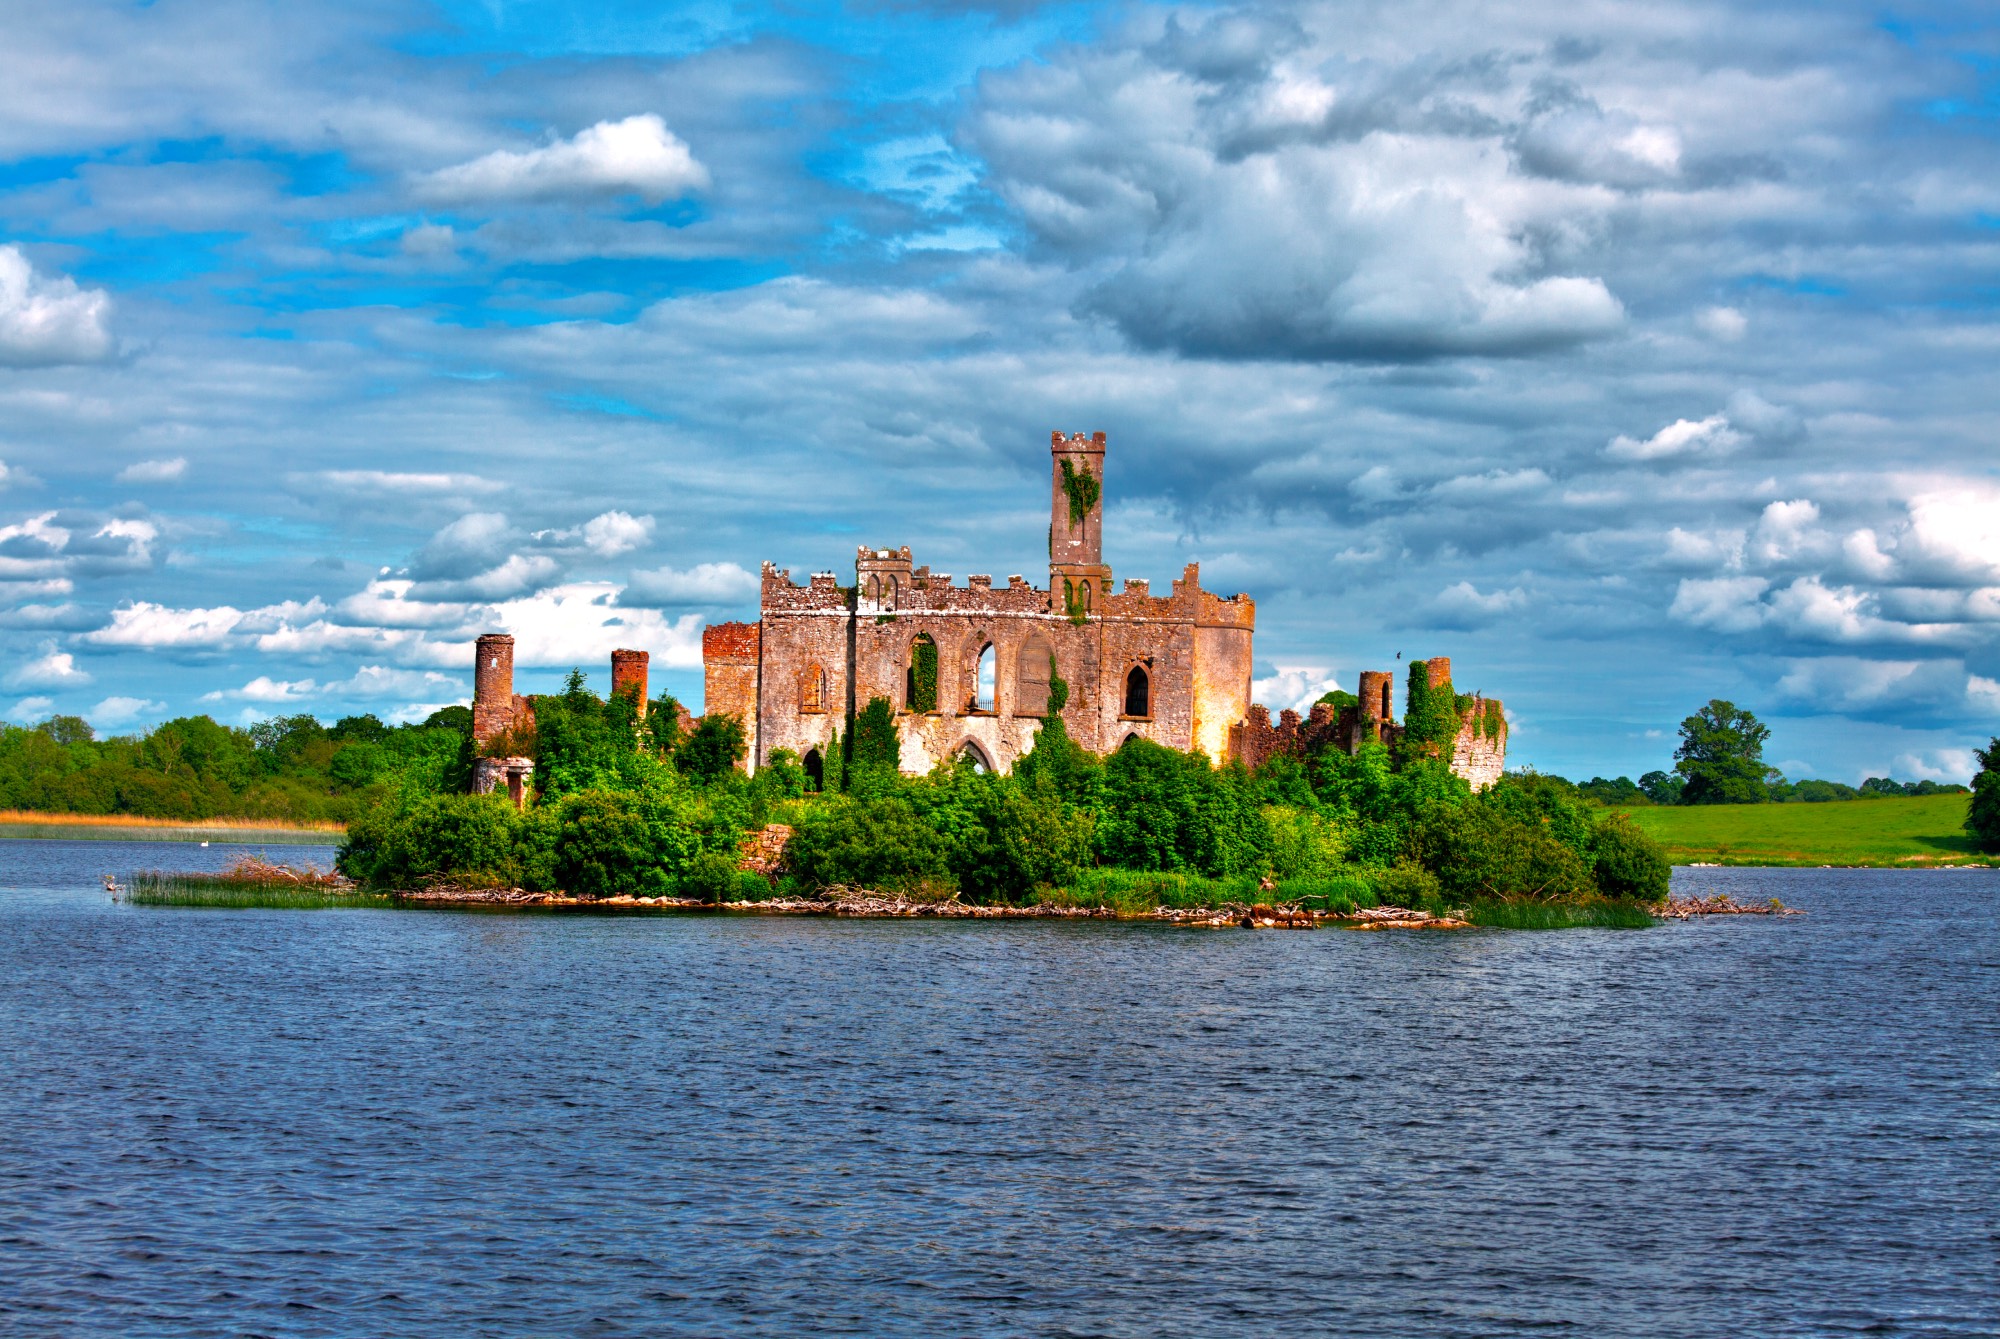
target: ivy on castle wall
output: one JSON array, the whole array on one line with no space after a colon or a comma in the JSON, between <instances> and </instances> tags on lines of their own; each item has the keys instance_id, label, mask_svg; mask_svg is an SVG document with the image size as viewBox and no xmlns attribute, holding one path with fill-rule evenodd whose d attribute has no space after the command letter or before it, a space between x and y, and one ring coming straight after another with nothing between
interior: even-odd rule
<instances>
[{"instance_id":1,"label":"ivy on castle wall","mask_svg":"<svg viewBox=\"0 0 2000 1339\"><path fill-rule=\"evenodd\" d=\"M937 710L938 692L938 653L936 645L929 636L920 634L913 644L911 654L908 710L917 713L927 713Z\"/></svg>"},{"instance_id":2,"label":"ivy on castle wall","mask_svg":"<svg viewBox=\"0 0 2000 1339\"><path fill-rule=\"evenodd\" d=\"M1435 757L1449 764L1453 758L1461 720L1460 707L1449 680L1435 686L1429 682L1427 661L1410 661L1407 679L1408 700L1404 725L1404 745L1413 754Z\"/></svg>"},{"instance_id":3,"label":"ivy on castle wall","mask_svg":"<svg viewBox=\"0 0 2000 1339\"><path fill-rule=\"evenodd\" d=\"M1070 692L1069 685L1058 673L1055 656L1051 654L1049 658L1049 689L1047 703L1047 714L1052 716L1060 713L1068 701Z\"/></svg>"},{"instance_id":4,"label":"ivy on castle wall","mask_svg":"<svg viewBox=\"0 0 2000 1339\"><path fill-rule=\"evenodd\" d=\"M1080 596L1078 584L1069 578L1064 578L1064 600L1066 613L1073 625L1083 626L1088 619L1089 603L1088 579L1082 583L1082 592Z\"/></svg>"},{"instance_id":5,"label":"ivy on castle wall","mask_svg":"<svg viewBox=\"0 0 2000 1339\"><path fill-rule=\"evenodd\" d=\"M1485 700L1482 725L1482 732L1489 743L1497 744L1506 731L1506 725L1500 701L1495 700Z\"/></svg>"},{"instance_id":6,"label":"ivy on castle wall","mask_svg":"<svg viewBox=\"0 0 2000 1339\"><path fill-rule=\"evenodd\" d=\"M1061 460L1063 487L1067 497L1071 526L1081 525L1096 506L1101 496L1101 483L1087 468L1077 469L1067 457Z\"/></svg>"}]
</instances>

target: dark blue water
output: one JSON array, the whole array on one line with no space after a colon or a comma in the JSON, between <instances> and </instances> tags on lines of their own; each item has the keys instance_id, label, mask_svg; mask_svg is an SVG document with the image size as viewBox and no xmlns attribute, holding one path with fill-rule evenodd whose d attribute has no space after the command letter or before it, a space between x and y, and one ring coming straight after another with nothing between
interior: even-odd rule
<instances>
[{"instance_id":1,"label":"dark blue water","mask_svg":"<svg viewBox=\"0 0 2000 1339\"><path fill-rule=\"evenodd\" d=\"M2000 872L1680 871L1680 885L1783 898L1809 916L1715 920L1638 932L1305 934L1022 922L976 924L371 911L195 911L110 904L99 871L226 861L231 850L5 841L0 851L0 1326L11 1331L142 1335L787 1334L1892 1335L2000 1333Z\"/></svg>"}]
</instances>

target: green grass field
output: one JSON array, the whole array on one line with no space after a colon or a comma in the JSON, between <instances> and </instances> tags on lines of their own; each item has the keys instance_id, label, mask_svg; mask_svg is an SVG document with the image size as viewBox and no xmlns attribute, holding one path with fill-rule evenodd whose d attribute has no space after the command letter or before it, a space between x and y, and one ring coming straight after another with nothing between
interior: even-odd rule
<instances>
[{"instance_id":1,"label":"green grass field","mask_svg":"<svg viewBox=\"0 0 2000 1339\"><path fill-rule=\"evenodd\" d=\"M1969 864L2000 864L2000 857L1980 854L1962 827L1969 797L1961 794L1845 802L1640 808L1625 810L1637 825L1663 844L1674 864L1710 863L1731 865L1916 867Z\"/></svg>"}]
</instances>

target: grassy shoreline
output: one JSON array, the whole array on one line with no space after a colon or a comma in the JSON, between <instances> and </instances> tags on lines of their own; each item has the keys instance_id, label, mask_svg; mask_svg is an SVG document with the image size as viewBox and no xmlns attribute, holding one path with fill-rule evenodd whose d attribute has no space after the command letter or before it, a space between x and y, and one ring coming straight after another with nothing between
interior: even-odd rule
<instances>
[{"instance_id":1,"label":"grassy shoreline","mask_svg":"<svg viewBox=\"0 0 2000 1339\"><path fill-rule=\"evenodd\" d=\"M1963 827L1968 797L1956 794L1822 803L1641 807L1619 810L1664 847L1671 863L1766 867L1844 867L1910 869L2000 865L2000 855L1980 852Z\"/></svg>"},{"instance_id":2,"label":"grassy shoreline","mask_svg":"<svg viewBox=\"0 0 2000 1339\"><path fill-rule=\"evenodd\" d=\"M1116 870L1090 887L1048 888L1030 904L969 904L952 894L884 894L850 887L720 902L697 897L640 897L578 898L558 893L442 884L407 892L364 889L330 870L298 869L247 856L225 871L200 873L153 870L133 872L112 894L134 905L215 908L323 909L349 907L605 913L732 913L880 918L922 917L955 919L1080 918L1254 928L1448 929L1483 928L1533 930L1582 928L1643 929L1657 923L1650 908L1601 898L1557 901L1485 900L1462 906L1400 904L1320 885L1318 893L1290 896L1249 881L1210 881L1172 875L1133 876Z\"/></svg>"},{"instance_id":3,"label":"grassy shoreline","mask_svg":"<svg viewBox=\"0 0 2000 1339\"><path fill-rule=\"evenodd\" d=\"M346 830L338 823L300 823L240 818L196 820L157 819L128 815L61 814L19 810L0 810L0 839L151 841L298 844L339 844Z\"/></svg>"}]
</instances>

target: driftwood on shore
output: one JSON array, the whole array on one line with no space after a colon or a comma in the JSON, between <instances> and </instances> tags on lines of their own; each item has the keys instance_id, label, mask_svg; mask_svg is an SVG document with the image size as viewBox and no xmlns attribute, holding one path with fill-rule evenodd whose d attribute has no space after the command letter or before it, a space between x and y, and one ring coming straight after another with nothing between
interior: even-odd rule
<instances>
[{"instance_id":1,"label":"driftwood on shore","mask_svg":"<svg viewBox=\"0 0 2000 1339\"><path fill-rule=\"evenodd\" d=\"M1150 912L1128 913L1106 906L1066 906L1042 903L1021 906L969 904L956 898L916 899L851 887L830 887L813 896L715 904L691 898L619 896L592 900L514 888L480 888L440 883L394 895L398 902L419 906L568 907L610 909L706 910L745 914L888 918L997 919L1137 919L1191 927L1309 929L1323 925L1367 930L1468 928L1466 921L1398 907L1363 908L1345 914L1314 911L1290 904L1230 904L1200 908L1157 907Z\"/></svg>"},{"instance_id":2,"label":"driftwood on shore","mask_svg":"<svg viewBox=\"0 0 2000 1339\"><path fill-rule=\"evenodd\" d=\"M1784 906L1778 899L1773 898L1764 903L1736 903L1726 892L1705 898L1670 899L1652 913L1664 919L1687 919L1715 915L1761 915L1792 916L1804 914L1797 909Z\"/></svg>"}]
</instances>

